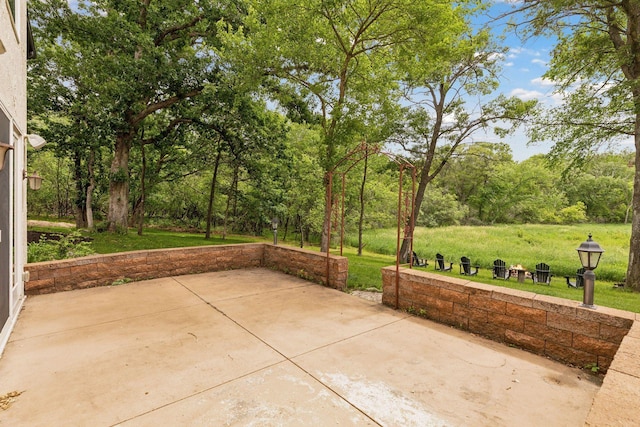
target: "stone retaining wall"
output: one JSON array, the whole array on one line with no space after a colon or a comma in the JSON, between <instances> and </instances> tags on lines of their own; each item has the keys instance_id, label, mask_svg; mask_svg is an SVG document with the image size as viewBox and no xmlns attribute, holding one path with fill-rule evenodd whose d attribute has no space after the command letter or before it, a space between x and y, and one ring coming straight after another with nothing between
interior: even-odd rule
<instances>
[{"instance_id":1,"label":"stone retaining wall","mask_svg":"<svg viewBox=\"0 0 640 427\"><path fill-rule=\"evenodd\" d=\"M264 255L264 266L270 268L282 271L288 274L294 275L316 283L320 283L326 286L327 268L327 258L326 254L307 250L282 246L266 245L266 249ZM330 255L328 264L329 272L330 287L342 290L346 289L348 273L348 261L346 257L336 256Z\"/></svg>"},{"instance_id":2,"label":"stone retaining wall","mask_svg":"<svg viewBox=\"0 0 640 427\"><path fill-rule=\"evenodd\" d=\"M640 399L640 314L601 307L594 310L581 307L578 302L473 282L410 269L401 269L397 296L398 308L411 310L428 318L514 345L559 361L582 367L597 367L606 374L585 422L585 426L629 426L638 424L637 403ZM383 281L383 304L396 307L396 266L382 269Z\"/></svg>"},{"instance_id":3,"label":"stone retaining wall","mask_svg":"<svg viewBox=\"0 0 640 427\"><path fill-rule=\"evenodd\" d=\"M579 302L495 286L487 285L456 278L403 268L400 272L400 282L398 298L398 309L409 309L430 319L516 346L561 362L583 368L598 368L601 373L607 371L621 343L636 319L635 313L601 307L596 310L581 307ZM395 267L383 268L383 304L395 307L396 302L395 283Z\"/></svg>"},{"instance_id":4,"label":"stone retaining wall","mask_svg":"<svg viewBox=\"0 0 640 427\"><path fill-rule=\"evenodd\" d=\"M57 292L99 286L110 285L119 280L144 280L154 278L225 270L260 267L266 267L275 269L326 285L326 254L290 247L257 243L255 244L244 244L149 250L83 257L74 259L28 264L25 268L29 273L29 280L25 285L25 294L30 295ZM330 275L329 286L339 289L346 288L348 261L343 257L331 255L329 259Z\"/></svg>"}]
</instances>

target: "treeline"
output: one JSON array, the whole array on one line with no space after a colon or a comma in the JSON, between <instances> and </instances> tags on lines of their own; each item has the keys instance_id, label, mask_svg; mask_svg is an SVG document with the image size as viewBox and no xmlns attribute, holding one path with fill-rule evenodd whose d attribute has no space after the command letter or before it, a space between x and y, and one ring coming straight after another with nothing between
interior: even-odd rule
<instances>
[{"instance_id":1,"label":"treeline","mask_svg":"<svg viewBox=\"0 0 640 427\"><path fill-rule=\"evenodd\" d=\"M154 226L169 227L205 232L209 211L216 234L243 233L263 234L270 226L272 217L279 217L281 236L291 241L318 241L322 230L325 185L317 156L317 135L310 127L290 123L286 132L281 133L277 150L270 149L240 158L224 151L209 159L190 154L192 161L172 162L165 167L148 168L146 188L144 223ZM633 153L608 153L595 155L582 166L569 169L563 164L550 164L544 156L536 156L521 162L514 161L509 147L504 144L476 143L463 146L459 154L448 162L442 172L427 190L418 221L418 226L470 225L516 223L539 223L568 224L584 222L621 223L630 221L633 169L629 165ZM52 146L42 151L29 153L29 166L45 178L41 190L29 192L28 207L30 215L72 218L80 212L75 207L87 201L77 199L73 160L56 155ZM364 229L395 227L397 219L398 168L384 156L374 155L369 159L364 190ZM345 225L348 232L356 232L360 215L360 190L364 175L364 164L359 164L346 175L345 210ZM99 226L106 219L108 207L108 160L95 163L95 185L92 209ZM132 189L129 204L134 213L141 197L143 163L157 164L163 155L152 147L147 147L145 162L135 150L132 159ZM133 214L130 225L134 227L142 220ZM83 226L82 218L78 218L78 226Z\"/></svg>"},{"instance_id":2,"label":"treeline","mask_svg":"<svg viewBox=\"0 0 640 427\"><path fill-rule=\"evenodd\" d=\"M203 230L208 238L213 233L239 232L261 234L276 216L285 234L304 241L321 239L326 250L329 223L334 227L341 221L343 192L340 173L346 171L344 190L345 224L348 230L394 226L398 215L398 182L398 164L382 154L342 162L364 140L372 153L385 144L416 165L416 225L480 224L536 222L565 223L584 221L620 222L630 220L633 154L600 154L586 148L551 165L542 156L515 163L507 144L466 144L476 132L490 128L505 141L518 125L540 117L540 107L535 100L527 101L497 93L501 65L508 51L488 28L477 28L471 23L485 8L483 2L444 3L435 1L385 0L377 2L341 2L282 0L263 2L255 0L232 1L106 0L72 2L56 0L29 4L38 53L28 69L29 129L50 141L43 151L29 153L29 171L37 170L46 180L41 191L29 193L29 213L73 217L78 227L121 232L154 224ZM332 201L327 196L327 173L342 165L334 182ZM609 139L595 138L590 141L598 144Z\"/></svg>"}]
</instances>

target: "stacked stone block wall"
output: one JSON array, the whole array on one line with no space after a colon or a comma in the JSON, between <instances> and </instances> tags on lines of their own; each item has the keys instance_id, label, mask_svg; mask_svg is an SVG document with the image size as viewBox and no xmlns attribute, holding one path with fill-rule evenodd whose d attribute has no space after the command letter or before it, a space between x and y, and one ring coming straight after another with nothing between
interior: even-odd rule
<instances>
[{"instance_id":1,"label":"stacked stone block wall","mask_svg":"<svg viewBox=\"0 0 640 427\"><path fill-rule=\"evenodd\" d=\"M66 260L27 264L26 269L29 273L29 280L24 287L27 295L41 294L99 286L110 285L120 280L139 280L225 270L261 267L267 267L294 274L319 283L326 283L326 254L308 251L290 247L258 243L252 244L225 245L137 251L104 255L98 255ZM331 275L330 286L340 289L346 288L347 258L330 256Z\"/></svg>"},{"instance_id":2,"label":"stacked stone block wall","mask_svg":"<svg viewBox=\"0 0 640 427\"><path fill-rule=\"evenodd\" d=\"M280 246L268 245L265 250L264 263L265 267L274 269L334 288L344 290L346 287L348 272L348 261L346 257L333 256L329 256L328 263L326 254L307 250ZM327 266L329 273L329 282L327 285Z\"/></svg>"},{"instance_id":3,"label":"stacked stone block wall","mask_svg":"<svg viewBox=\"0 0 640 427\"><path fill-rule=\"evenodd\" d=\"M452 277L403 268L400 272L400 278L397 297L397 308L410 310L427 318L525 349L561 362L584 368L596 368L601 372L607 371L622 341L629 331L636 317L635 313L601 307L596 310L581 307L579 302L478 283ZM383 303L396 308L396 267L383 268Z\"/></svg>"}]
</instances>

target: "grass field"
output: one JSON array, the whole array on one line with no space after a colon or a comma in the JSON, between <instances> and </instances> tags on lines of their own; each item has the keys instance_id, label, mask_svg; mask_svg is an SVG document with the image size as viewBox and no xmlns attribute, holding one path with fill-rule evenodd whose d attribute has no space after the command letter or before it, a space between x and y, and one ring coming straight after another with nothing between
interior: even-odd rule
<instances>
[{"instance_id":1,"label":"grass field","mask_svg":"<svg viewBox=\"0 0 640 427\"><path fill-rule=\"evenodd\" d=\"M473 265L477 264L481 267L478 275L473 277L474 281L580 301L583 295L582 290L567 287L565 275L575 277L576 269L581 267L576 248L592 233L594 238L605 251L596 271L595 304L636 312L640 312L640 294L612 287L614 283L623 281L626 270L631 225L613 225L586 224L571 226L545 225L520 225L480 227L469 227L417 228L414 238L414 249L420 257L429 259L429 266L418 270L434 272L435 254L440 253L449 261L454 262L453 271L439 274L460 277L459 268L460 256L469 256ZM346 248L344 253L349 259L349 286L357 288L372 288L375 280L381 281L381 274L375 277L366 270L395 264L397 230L385 229L366 231L362 239L366 250L364 257L357 257L355 249ZM534 269L536 264L542 262L549 264L553 275L550 286L536 285L530 279L521 284L514 279L506 281L492 278L492 265L496 258L503 259L507 265L520 264L529 269Z\"/></svg>"},{"instance_id":2,"label":"grass field","mask_svg":"<svg viewBox=\"0 0 640 427\"><path fill-rule=\"evenodd\" d=\"M631 225L613 225L585 224L572 226L558 225L509 225L468 227L464 226L433 228L417 228L414 237L414 249L421 258L428 258L432 264L436 253L442 254L447 260L458 264L462 256L469 257L473 265L478 264L484 269L490 269L495 259L500 258L510 265L520 264L529 269L541 262L549 264L555 276L573 275L581 266L576 249L587 237L589 232L605 251L596 272L597 279L615 282L623 282L626 272ZM397 230L384 229L366 231L363 237L366 251L383 254L395 255ZM349 244L356 246L357 242L350 240Z\"/></svg>"},{"instance_id":3,"label":"grass field","mask_svg":"<svg viewBox=\"0 0 640 427\"><path fill-rule=\"evenodd\" d=\"M434 256L438 251L455 264L452 271L442 274L460 278L458 265L461 256L469 256L473 264L481 265L479 275L472 277L474 281L582 301L582 290L568 288L563 275L574 275L580 265L576 249L592 232L594 238L605 250L596 274L595 304L636 312L640 312L640 294L614 288L612 284L623 280L627 264L630 225L598 225L590 224L572 226L536 225L526 225L479 227L447 227L432 229L418 228L415 234L414 249L420 257L429 259L429 266L420 270L434 272ZM145 249L256 242L265 240L258 237L233 235L223 239L216 234L211 240L205 240L202 234L165 231L147 229L141 237L131 230L127 235L103 233L94 233L87 235L93 239L92 246L97 253L109 253ZM352 289L381 289L381 268L395 264L396 231L392 229L367 231L364 236L365 251L362 256L358 256L354 247L345 245L344 254L349 260L348 287ZM529 269L535 268L536 263L545 262L551 266L553 277L550 286L534 285L530 279L522 284L513 279L507 281L491 279L491 266L496 258L502 258L507 264L521 264ZM60 228L38 227L42 231L69 231ZM333 249L332 254L339 254L339 249ZM292 241L281 243L295 245ZM306 249L319 250L316 246Z\"/></svg>"}]
</instances>

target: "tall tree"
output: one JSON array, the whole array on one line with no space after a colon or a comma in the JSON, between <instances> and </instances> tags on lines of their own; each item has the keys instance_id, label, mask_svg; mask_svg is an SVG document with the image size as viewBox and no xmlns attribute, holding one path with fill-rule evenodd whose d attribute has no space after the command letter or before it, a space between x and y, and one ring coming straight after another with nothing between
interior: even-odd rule
<instances>
[{"instance_id":1,"label":"tall tree","mask_svg":"<svg viewBox=\"0 0 640 427\"><path fill-rule=\"evenodd\" d=\"M566 197L557 184L560 180L560 174L548 167L546 159L539 155L530 158L520 163L502 163L496 167L483 189L487 204L485 217L492 223L551 223L560 222L558 214L567 204Z\"/></svg>"},{"instance_id":2,"label":"tall tree","mask_svg":"<svg viewBox=\"0 0 640 427\"><path fill-rule=\"evenodd\" d=\"M36 24L46 35L46 40L63 47L65 56L74 61L79 72L75 75L61 74L63 85L74 91L84 88L88 98L84 106L102 123L101 128L108 132L112 150L110 173L108 225L110 231L126 230L128 223L129 189L130 185L129 166L130 152L146 120L161 111L201 93L204 87L216 78L217 60L213 49L216 44L216 22L224 16L230 22L238 11L233 2L173 0L106 0L82 1L73 10L66 1L54 0L31 5ZM60 59L52 56L51 61Z\"/></svg>"},{"instance_id":3,"label":"tall tree","mask_svg":"<svg viewBox=\"0 0 640 427\"><path fill-rule=\"evenodd\" d=\"M228 35L225 53L232 53L244 66L244 73L252 75L259 80L269 76L285 82L320 115L322 138L321 162L325 175L350 148L362 139L357 131L366 110L374 111L379 106L395 103L398 95L398 78L394 74L399 56L407 54L406 47L411 40L420 37L430 39L434 47L455 32L456 9L449 1L437 0L415 2L410 0L354 0L339 2L324 0L311 0L303 4L296 0L277 0L269 2L251 2L251 11L245 21L245 32ZM326 194L322 249L328 250L328 223L331 212L331 202ZM457 2L459 8L468 2Z\"/></svg>"},{"instance_id":4,"label":"tall tree","mask_svg":"<svg viewBox=\"0 0 640 427\"><path fill-rule=\"evenodd\" d=\"M486 30L474 31L470 24L463 21L460 25L460 36L440 47L439 56L433 57L420 48L425 40L417 40L412 51L416 53L402 63L408 88L408 98L412 105L405 124L405 132L399 135L399 142L413 157L419 165L419 181L416 195L413 225L418 223L418 217L427 187L441 171L450 158L458 152L461 144L473 137L476 132L486 130L493 125L497 134L504 136L515 130L516 126L535 109L536 101L523 101L515 97L510 98L500 95L493 99L486 99L498 86L500 63L505 49L496 45ZM401 254L406 258L409 252L409 236L404 239ZM470 103L469 99L478 99L476 106ZM508 128L496 127L507 123Z\"/></svg>"},{"instance_id":5,"label":"tall tree","mask_svg":"<svg viewBox=\"0 0 640 427\"><path fill-rule=\"evenodd\" d=\"M594 1L562 0L551 1L534 0L516 5L516 11L525 15L522 25L525 34L532 35L546 34L558 38L549 67L544 77L556 83L558 93L564 95L564 104L549 111L532 133L533 140L551 140L555 142L551 155L555 157L569 157L577 163L593 154L600 146L617 142L622 138L633 138L635 145L635 166L632 225L626 283L629 288L640 291L640 3L635 0L598 0Z\"/></svg>"}]
</instances>

